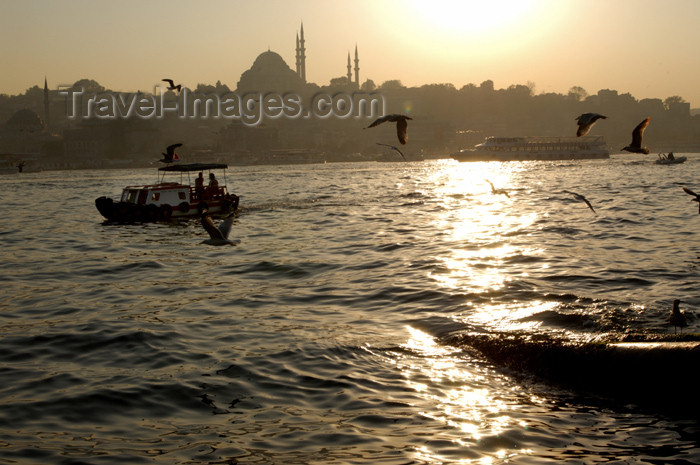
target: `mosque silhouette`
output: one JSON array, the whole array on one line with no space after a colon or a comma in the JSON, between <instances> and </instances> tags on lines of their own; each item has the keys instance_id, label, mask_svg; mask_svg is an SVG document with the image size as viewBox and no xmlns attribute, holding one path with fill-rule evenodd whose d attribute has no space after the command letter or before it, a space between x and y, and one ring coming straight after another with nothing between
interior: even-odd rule
<instances>
[{"instance_id":1,"label":"mosque silhouette","mask_svg":"<svg viewBox=\"0 0 700 465\"><path fill-rule=\"evenodd\" d=\"M303 90L307 83L306 76L306 52L303 23L297 35L296 40L295 71L291 69L279 54L268 49L257 57L251 67L242 74L237 84L237 92L256 91L275 91L282 92ZM355 47L354 70L352 66L350 51L348 52L347 63L347 83L359 89L359 59L357 45Z\"/></svg>"}]
</instances>

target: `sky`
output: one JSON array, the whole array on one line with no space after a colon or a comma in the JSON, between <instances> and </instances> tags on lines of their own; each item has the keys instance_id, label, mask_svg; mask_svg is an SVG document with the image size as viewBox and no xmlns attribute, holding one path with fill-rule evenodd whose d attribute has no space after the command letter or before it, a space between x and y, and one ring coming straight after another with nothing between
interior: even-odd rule
<instances>
[{"instance_id":1,"label":"sky","mask_svg":"<svg viewBox=\"0 0 700 465\"><path fill-rule=\"evenodd\" d=\"M325 0L198 0L0 0L0 93L16 95L35 85L43 86L45 75L52 90L84 78L95 80L105 87L119 92L152 91L166 77L193 89L200 83L215 84L218 80L235 90L240 75L250 67L257 56L269 49L279 54L293 70L295 65L295 37L303 21L306 44L306 80L322 85L347 74L347 54L358 46L361 82L371 78L377 85L396 78L407 86L449 82L458 88L492 79L497 90L515 84L534 84L535 93L566 93L575 85L593 95L603 88L630 94L638 99L680 96L696 108L700 107L700 33L696 32L700 15L700 0Z\"/></svg>"}]
</instances>

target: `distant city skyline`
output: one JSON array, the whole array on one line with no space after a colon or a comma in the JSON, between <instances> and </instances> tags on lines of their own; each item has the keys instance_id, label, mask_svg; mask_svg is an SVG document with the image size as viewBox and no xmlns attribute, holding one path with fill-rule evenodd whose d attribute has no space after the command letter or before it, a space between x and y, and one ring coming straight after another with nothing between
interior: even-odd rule
<instances>
[{"instance_id":1,"label":"distant city skyline","mask_svg":"<svg viewBox=\"0 0 700 465\"><path fill-rule=\"evenodd\" d=\"M185 0L101 2L69 0L23 2L2 0L0 4L0 39L6 45L0 49L0 60L4 69L0 77L0 93L16 95L48 78L51 90L87 77L108 88L121 91L151 90L166 77L193 89L199 84L215 84L218 80L232 89L260 53L269 49L279 54L291 69L295 69L295 38L303 21L305 34L306 80L321 85L347 75L347 55L359 50L361 83L370 78L377 85L396 78L407 86L450 82L457 88L492 80L496 88L533 83L537 94L551 92L566 94L571 87L581 87L592 95L603 89L614 89L641 99L680 96L695 108L700 107L700 65L695 58L700 40L694 28L700 13L700 2L693 0L670 0L662 5L651 0L587 1L584 7L572 0L464 1L389 1L317 2L310 0L245 2L212 0L194 3Z\"/></svg>"}]
</instances>

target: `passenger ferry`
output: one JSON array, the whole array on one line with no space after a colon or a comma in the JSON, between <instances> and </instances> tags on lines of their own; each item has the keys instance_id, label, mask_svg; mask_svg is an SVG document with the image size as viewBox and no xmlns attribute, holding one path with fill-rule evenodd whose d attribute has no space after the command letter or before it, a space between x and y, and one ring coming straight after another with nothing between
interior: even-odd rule
<instances>
[{"instance_id":1,"label":"passenger ferry","mask_svg":"<svg viewBox=\"0 0 700 465\"><path fill-rule=\"evenodd\" d=\"M602 136L593 136L571 137L489 137L482 143L477 145L472 149L462 150L452 154L452 158L461 161L515 161L596 159L609 158L609 151Z\"/></svg>"},{"instance_id":2,"label":"passenger ferry","mask_svg":"<svg viewBox=\"0 0 700 465\"><path fill-rule=\"evenodd\" d=\"M210 163L196 163L192 164L175 164L159 168L159 178L154 185L128 186L123 189L120 199L116 201L106 195L95 199L96 208L108 222L119 222L124 223L166 221L173 219L198 217L205 207L212 216L222 216L237 211L239 200L238 196L228 193L225 183L225 174L226 164ZM211 189L205 185L202 189L197 189L190 180L190 173L206 172L210 173L214 170L223 170L223 178L217 188ZM165 182L165 173L180 173L180 182Z\"/></svg>"}]
</instances>

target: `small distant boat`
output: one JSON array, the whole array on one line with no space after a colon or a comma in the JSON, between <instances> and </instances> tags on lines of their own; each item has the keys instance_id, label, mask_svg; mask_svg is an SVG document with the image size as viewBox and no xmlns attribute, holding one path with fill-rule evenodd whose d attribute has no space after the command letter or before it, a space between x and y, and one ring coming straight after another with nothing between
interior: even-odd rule
<instances>
[{"instance_id":1,"label":"small distant boat","mask_svg":"<svg viewBox=\"0 0 700 465\"><path fill-rule=\"evenodd\" d=\"M238 210L239 196L228 193L225 183L225 174L226 164L210 163L196 163L192 164L174 164L159 168L159 181L153 185L128 186L123 189L120 199L116 201L106 195L95 199L96 208L108 222L117 222L122 223L167 221L172 219L200 217L199 209L206 208L212 216L225 216ZM206 187L198 190L189 182L190 172L212 172L212 170L223 170L223 183L212 190ZM165 173L180 173L180 182L164 182ZM187 173L187 181L183 179Z\"/></svg>"},{"instance_id":2,"label":"small distant boat","mask_svg":"<svg viewBox=\"0 0 700 465\"><path fill-rule=\"evenodd\" d=\"M685 162L688 158L684 156L676 157L671 156L673 157L661 156L658 159L654 161L655 164L664 165L677 164Z\"/></svg>"},{"instance_id":3,"label":"small distant boat","mask_svg":"<svg viewBox=\"0 0 700 465\"><path fill-rule=\"evenodd\" d=\"M489 137L482 143L477 145L472 149L462 150L451 155L455 159L461 162L478 161L517 161L598 159L609 158L609 151L602 136L584 136L582 137Z\"/></svg>"}]
</instances>

